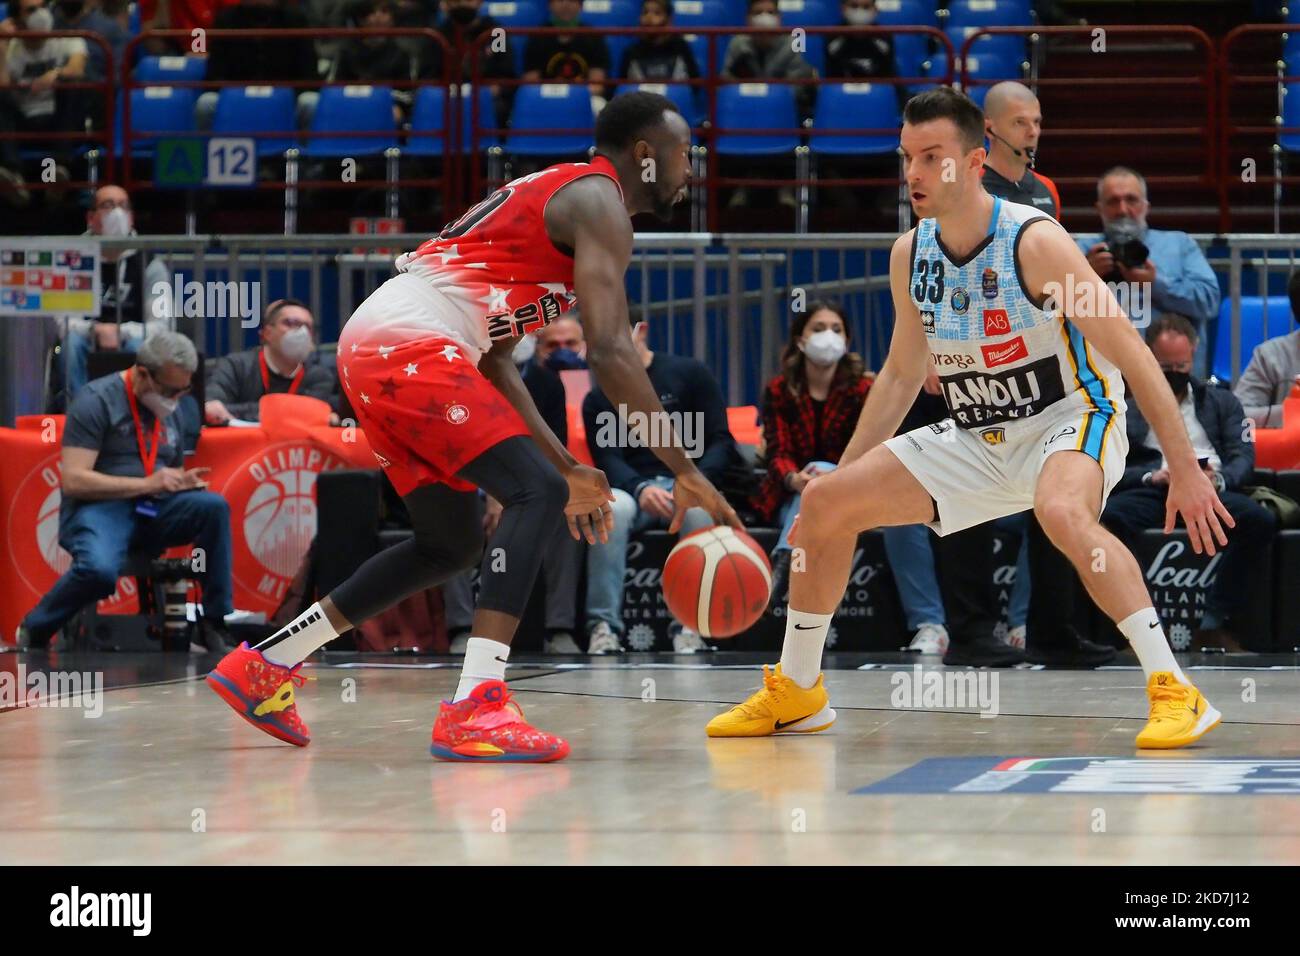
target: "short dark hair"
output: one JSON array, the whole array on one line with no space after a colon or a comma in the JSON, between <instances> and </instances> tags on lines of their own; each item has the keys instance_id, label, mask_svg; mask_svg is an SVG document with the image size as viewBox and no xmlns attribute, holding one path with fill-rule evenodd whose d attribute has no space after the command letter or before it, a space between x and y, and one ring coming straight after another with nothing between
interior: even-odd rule
<instances>
[{"instance_id":1,"label":"short dark hair","mask_svg":"<svg viewBox=\"0 0 1300 956\"><path fill-rule=\"evenodd\" d=\"M662 126L664 112L680 113L672 101L659 94L640 90L620 94L609 100L596 119L594 137L597 149L603 152L624 150L629 148L639 139L644 139L650 130Z\"/></svg>"},{"instance_id":2,"label":"short dark hair","mask_svg":"<svg viewBox=\"0 0 1300 956\"><path fill-rule=\"evenodd\" d=\"M779 0L748 0L747 5L747 12L749 12L760 2L768 2L772 3L778 7L778 16L779 14Z\"/></svg>"},{"instance_id":3,"label":"short dark hair","mask_svg":"<svg viewBox=\"0 0 1300 956\"><path fill-rule=\"evenodd\" d=\"M1199 337L1195 326L1189 318L1179 313L1164 313L1152 321L1146 330L1145 339L1148 345L1153 345L1161 334L1170 333L1186 336L1194 347L1197 343Z\"/></svg>"},{"instance_id":4,"label":"short dark hair","mask_svg":"<svg viewBox=\"0 0 1300 956\"><path fill-rule=\"evenodd\" d=\"M648 3L653 3L657 4L663 8L666 17L671 19L675 12L673 4L670 0L642 0L642 8Z\"/></svg>"},{"instance_id":5,"label":"short dark hair","mask_svg":"<svg viewBox=\"0 0 1300 956\"><path fill-rule=\"evenodd\" d=\"M1293 318L1300 323L1300 271L1292 273L1289 277L1287 287L1287 294L1290 301Z\"/></svg>"},{"instance_id":6,"label":"short dark hair","mask_svg":"<svg viewBox=\"0 0 1300 956\"><path fill-rule=\"evenodd\" d=\"M968 151L982 145L985 138L984 113L966 94L946 86L940 86L916 95L909 99L904 110L904 122L915 125L939 119L950 119L957 128L963 146Z\"/></svg>"},{"instance_id":7,"label":"short dark hair","mask_svg":"<svg viewBox=\"0 0 1300 956\"><path fill-rule=\"evenodd\" d=\"M315 323L315 317L309 305L301 300L291 297L287 297L273 301L267 307L264 314L264 321L269 324L273 321L284 308L292 306L301 308L311 314Z\"/></svg>"}]
</instances>

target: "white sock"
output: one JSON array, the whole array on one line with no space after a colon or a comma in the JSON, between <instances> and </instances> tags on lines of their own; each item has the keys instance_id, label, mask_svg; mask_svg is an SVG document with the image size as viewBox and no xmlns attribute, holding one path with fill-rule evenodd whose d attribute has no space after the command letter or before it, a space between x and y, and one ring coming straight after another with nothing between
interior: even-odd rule
<instances>
[{"instance_id":1,"label":"white sock","mask_svg":"<svg viewBox=\"0 0 1300 956\"><path fill-rule=\"evenodd\" d=\"M339 635L330 623L318 601L279 631L255 647L271 662L286 667L294 667Z\"/></svg>"},{"instance_id":2,"label":"white sock","mask_svg":"<svg viewBox=\"0 0 1300 956\"><path fill-rule=\"evenodd\" d=\"M1148 607L1132 614L1116 625L1128 640L1138 658L1147 679L1154 673L1163 671L1172 673L1179 682L1185 684L1191 683L1182 672L1172 653L1155 607Z\"/></svg>"},{"instance_id":3,"label":"white sock","mask_svg":"<svg viewBox=\"0 0 1300 956\"><path fill-rule=\"evenodd\" d=\"M822 654L833 614L818 614L799 611L788 607L786 628L780 665L782 672L799 686L808 689L815 684L821 671Z\"/></svg>"},{"instance_id":4,"label":"white sock","mask_svg":"<svg viewBox=\"0 0 1300 956\"><path fill-rule=\"evenodd\" d=\"M471 637L467 643L460 681L452 703L458 702L469 697L474 688L484 681L493 680L503 680L510 650L509 645L479 637Z\"/></svg>"}]
</instances>

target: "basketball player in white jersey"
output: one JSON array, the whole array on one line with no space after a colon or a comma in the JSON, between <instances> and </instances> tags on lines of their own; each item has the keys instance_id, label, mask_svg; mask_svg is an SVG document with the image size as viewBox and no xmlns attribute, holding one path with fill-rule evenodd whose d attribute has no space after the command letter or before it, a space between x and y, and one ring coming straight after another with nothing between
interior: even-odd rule
<instances>
[{"instance_id":1,"label":"basketball player in white jersey","mask_svg":"<svg viewBox=\"0 0 1300 956\"><path fill-rule=\"evenodd\" d=\"M1181 518L1196 553L1226 545L1232 519L1200 467L1162 370L1106 287L1057 221L1035 209L995 199L982 186L984 119L977 105L958 91L943 86L912 98L905 110L901 139L910 198L920 223L894 244L889 265L896 315L890 351L838 468L808 484L792 540L795 547L783 656L758 693L708 724L709 736L755 736L825 730L835 719L819 670L826 633L846 587L858 533L875 527L926 523L941 536L1032 507L1051 540L1071 561L1098 606L1113 619L1132 646L1147 677L1150 719L1136 739L1141 748L1175 748L1194 742L1219 723L1220 715L1182 673L1173 656L1133 555L1098 522L1105 500L1123 472L1126 453L1124 379L1169 455L1170 479L1165 533ZM892 438L933 364L939 376L951 418Z\"/></svg>"}]
</instances>

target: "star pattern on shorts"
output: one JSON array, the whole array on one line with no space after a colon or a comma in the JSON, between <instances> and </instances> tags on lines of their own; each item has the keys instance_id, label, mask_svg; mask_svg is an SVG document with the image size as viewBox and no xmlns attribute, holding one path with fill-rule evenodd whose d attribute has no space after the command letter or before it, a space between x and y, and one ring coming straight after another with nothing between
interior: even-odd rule
<instances>
[{"instance_id":1,"label":"star pattern on shorts","mask_svg":"<svg viewBox=\"0 0 1300 956\"><path fill-rule=\"evenodd\" d=\"M351 353L355 354L358 348L357 342L356 344L355 342L351 344L350 349Z\"/></svg>"},{"instance_id":2,"label":"star pattern on shorts","mask_svg":"<svg viewBox=\"0 0 1300 956\"><path fill-rule=\"evenodd\" d=\"M396 347L388 346L381 346L378 347L378 354L387 361L389 353L395 350Z\"/></svg>"},{"instance_id":3,"label":"star pattern on shorts","mask_svg":"<svg viewBox=\"0 0 1300 956\"><path fill-rule=\"evenodd\" d=\"M488 295L478 301L487 303L487 313L494 313L509 312L509 307L507 303L508 289L502 289L490 284Z\"/></svg>"},{"instance_id":4,"label":"star pattern on shorts","mask_svg":"<svg viewBox=\"0 0 1300 956\"><path fill-rule=\"evenodd\" d=\"M440 354L449 362L451 362L456 358L461 358L461 357L458 351L458 346L452 345L448 345L443 347Z\"/></svg>"},{"instance_id":5,"label":"star pattern on shorts","mask_svg":"<svg viewBox=\"0 0 1300 956\"><path fill-rule=\"evenodd\" d=\"M408 377L418 373L418 366L414 363L409 363L403 370Z\"/></svg>"},{"instance_id":6,"label":"star pattern on shorts","mask_svg":"<svg viewBox=\"0 0 1300 956\"><path fill-rule=\"evenodd\" d=\"M371 400L369 396L365 393L361 393L360 396L363 403L367 405L371 404Z\"/></svg>"},{"instance_id":7,"label":"star pattern on shorts","mask_svg":"<svg viewBox=\"0 0 1300 956\"><path fill-rule=\"evenodd\" d=\"M397 383L391 375L388 378L380 381L380 394L387 398L395 400L396 396Z\"/></svg>"},{"instance_id":8,"label":"star pattern on shorts","mask_svg":"<svg viewBox=\"0 0 1300 956\"><path fill-rule=\"evenodd\" d=\"M428 416L440 416L445 413L446 403L441 402L435 397L430 400L420 411Z\"/></svg>"},{"instance_id":9,"label":"star pattern on shorts","mask_svg":"<svg viewBox=\"0 0 1300 956\"><path fill-rule=\"evenodd\" d=\"M453 245L444 251L433 253L433 256L441 258L445 267L451 259L460 258L460 254L457 245Z\"/></svg>"}]
</instances>

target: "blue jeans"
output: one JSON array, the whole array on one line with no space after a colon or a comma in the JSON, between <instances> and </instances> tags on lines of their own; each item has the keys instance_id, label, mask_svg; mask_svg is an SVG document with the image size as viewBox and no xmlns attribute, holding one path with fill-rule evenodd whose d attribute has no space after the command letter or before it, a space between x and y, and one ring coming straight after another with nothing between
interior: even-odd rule
<instances>
[{"instance_id":1,"label":"blue jeans","mask_svg":"<svg viewBox=\"0 0 1300 956\"><path fill-rule=\"evenodd\" d=\"M63 344L65 352L65 387L69 396L75 396L79 389L87 383L87 372L88 356L94 347L93 330L82 335L70 330ZM137 336L129 335L124 331L120 331L121 350L135 354L142 340Z\"/></svg>"},{"instance_id":2,"label":"blue jeans","mask_svg":"<svg viewBox=\"0 0 1300 956\"><path fill-rule=\"evenodd\" d=\"M1029 545L1027 535L1027 512L996 519L995 526L999 529L1020 535L1020 546L1015 571L1015 577L1009 598L1008 609L1008 627L1013 628L1026 626L1031 590L1029 563Z\"/></svg>"},{"instance_id":3,"label":"blue jeans","mask_svg":"<svg viewBox=\"0 0 1300 956\"><path fill-rule=\"evenodd\" d=\"M882 527L885 550L895 581L909 630L914 631L925 624L945 625L946 616L935 569L935 561L930 538L933 532L924 524Z\"/></svg>"},{"instance_id":4,"label":"blue jeans","mask_svg":"<svg viewBox=\"0 0 1300 956\"><path fill-rule=\"evenodd\" d=\"M782 505L779 512L782 528L774 551L791 549L788 539L791 527L799 513L801 505L801 493L794 493ZM816 461L808 464L817 466L827 471L834 471L836 464L824 461Z\"/></svg>"},{"instance_id":5,"label":"blue jeans","mask_svg":"<svg viewBox=\"0 0 1300 956\"><path fill-rule=\"evenodd\" d=\"M37 639L46 639L86 606L112 594L129 552L157 554L170 547L190 543L204 550L206 572L195 575L202 581L204 616L218 624L232 609L232 555L229 508L226 500L214 492L197 490L161 496L157 501L157 517L149 519L135 513L136 499L125 499L83 502L66 523L61 523L59 542L71 555L74 563L23 621Z\"/></svg>"},{"instance_id":6,"label":"blue jeans","mask_svg":"<svg viewBox=\"0 0 1300 956\"><path fill-rule=\"evenodd\" d=\"M631 495L621 489L613 489L614 527L607 542L589 545L587 552L586 626L588 630L603 620L614 632L623 633L622 611L628 541L631 535L650 528L667 528L668 522L641 510ZM714 519L702 508L691 508L685 514L679 537L713 525ZM675 480L670 476L652 478L650 483L670 491Z\"/></svg>"}]
</instances>

